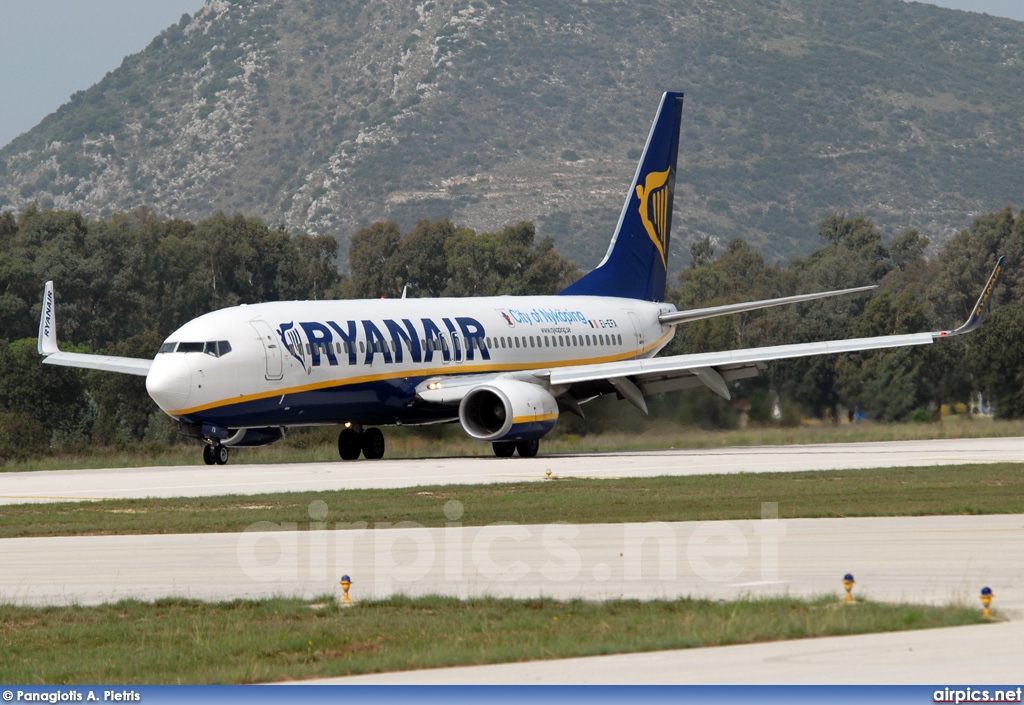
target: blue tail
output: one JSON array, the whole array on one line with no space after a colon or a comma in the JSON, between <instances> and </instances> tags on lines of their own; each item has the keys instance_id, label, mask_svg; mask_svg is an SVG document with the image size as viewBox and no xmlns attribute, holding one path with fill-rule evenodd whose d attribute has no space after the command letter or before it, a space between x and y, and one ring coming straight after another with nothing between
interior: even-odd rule
<instances>
[{"instance_id":1,"label":"blue tail","mask_svg":"<svg viewBox=\"0 0 1024 705\"><path fill-rule=\"evenodd\" d=\"M654 301L663 301L666 287L667 262L683 98L680 92L665 92L607 253L599 266L562 291L562 295L582 295L620 297Z\"/></svg>"}]
</instances>

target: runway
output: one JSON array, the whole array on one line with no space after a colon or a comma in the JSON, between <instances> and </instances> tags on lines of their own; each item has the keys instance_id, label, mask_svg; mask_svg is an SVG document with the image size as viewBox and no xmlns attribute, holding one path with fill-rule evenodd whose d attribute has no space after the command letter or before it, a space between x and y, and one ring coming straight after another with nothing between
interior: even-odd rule
<instances>
[{"instance_id":1,"label":"runway","mask_svg":"<svg viewBox=\"0 0 1024 705\"><path fill-rule=\"evenodd\" d=\"M994 608L1014 621L976 627L665 652L369 676L331 682L446 683L969 683L1016 682L1024 653L1024 515L777 520L772 503L763 504L763 520L720 522L462 527L459 519L473 509L438 500L438 510L449 520L446 528L341 526L318 523L311 505L309 526L254 525L241 534L53 537L0 540L0 600L22 604L95 604L129 597L150 600L173 595L208 600L277 595L339 595L338 575L353 576L352 596L359 601L394 594L547 596L563 599L704 597L722 599L773 594L842 596L842 574L854 573L857 597L939 603L957 600L979 605L978 591L987 584L996 592ZM733 449L510 459L472 459L249 466L0 474L0 494L6 503L131 496L171 496L535 480L542 481L548 468L558 476L609 477L1022 461L1019 438Z\"/></svg>"},{"instance_id":2,"label":"runway","mask_svg":"<svg viewBox=\"0 0 1024 705\"><path fill-rule=\"evenodd\" d=\"M1020 437L946 440L780 446L546 456L530 459L489 457L280 464L236 464L224 466L187 466L11 473L0 473L0 504L154 497L189 497L234 494L247 495L272 492L412 487L421 485L480 484L503 482L543 481L549 469L555 477L639 477L756 472L790 472L817 470L1007 462L1024 462L1024 442Z\"/></svg>"}]
</instances>

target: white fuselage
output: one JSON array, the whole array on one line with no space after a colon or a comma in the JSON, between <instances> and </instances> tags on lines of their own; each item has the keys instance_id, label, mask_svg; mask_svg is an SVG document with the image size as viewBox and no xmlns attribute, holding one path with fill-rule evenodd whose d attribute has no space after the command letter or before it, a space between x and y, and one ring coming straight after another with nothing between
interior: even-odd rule
<instances>
[{"instance_id":1,"label":"white fuselage","mask_svg":"<svg viewBox=\"0 0 1024 705\"><path fill-rule=\"evenodd\" d=\"M486 375L650 357L670 341L674 328L659 324L658 315L675 310L672 305L619 298L558 296L506 297L278 302L221 309L192 320L171 334L155 359L147 377L147 388L154 401L169 415L190 424L215 424L236 429L333 423L380 424L412 424L451 420L458 414L455 409L418 400L414 387L425 379L455 375Z\"/></svg>"}]
</instances>

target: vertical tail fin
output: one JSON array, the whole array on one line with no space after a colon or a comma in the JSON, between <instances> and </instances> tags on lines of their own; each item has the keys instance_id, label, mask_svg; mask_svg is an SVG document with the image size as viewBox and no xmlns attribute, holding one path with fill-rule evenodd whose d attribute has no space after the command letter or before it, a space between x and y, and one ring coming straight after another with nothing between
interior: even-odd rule
<instances>
[{"instance_id":1,"label":"vertical tail fin","mask_svg":"<svg viewBox=\"0 0 1024 705\"><path fill-rule=\"evenodd\" d=\"M683 93L665 92L662 100L607 253L598 267L562 291L564 295L612 296L661 302L664 297L682 107Z\"/></svg>"}]
</instances>

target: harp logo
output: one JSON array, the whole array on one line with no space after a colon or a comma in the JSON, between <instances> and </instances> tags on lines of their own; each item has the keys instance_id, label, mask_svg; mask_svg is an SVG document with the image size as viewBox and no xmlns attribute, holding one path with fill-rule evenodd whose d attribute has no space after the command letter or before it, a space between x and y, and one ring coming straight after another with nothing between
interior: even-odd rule
<instances>
[{"instance_id":1,"label":"harp logo","mask_svg":"<svg viewBox=\"0 0 1024 705\"><path fill-rule=\"evenodd\" d=\"M667 270L666 241L669 213L669 186L668 186L671 168L663 172L651 172L647 174L643 185L637 185L636 194L640 201L639 212L644 227L649 237L656 247L660 255L663 265Z\"/></svg>"},{"instance_id":2,"label":"harp logo","mask_svg":"<svg viewBox=\"0 0 1024 705\"><path fill-rule=\"evenodd\" d=\"M277 331L285 348L299 361L303 368L306 368L303 352L303 339L301 334L298 329L294 327L294 321L286 324L282 324Z\"/></svg>"}]
</instances>

